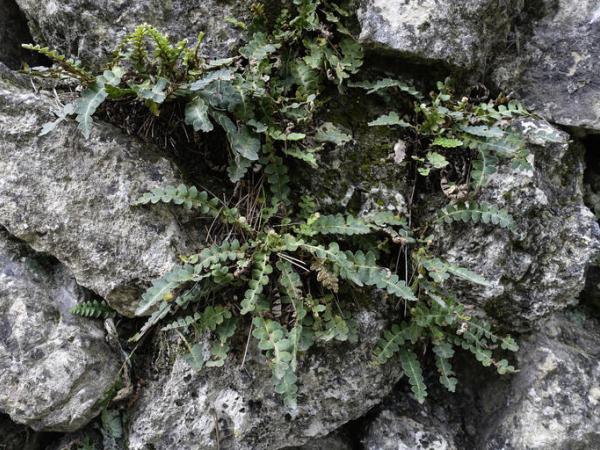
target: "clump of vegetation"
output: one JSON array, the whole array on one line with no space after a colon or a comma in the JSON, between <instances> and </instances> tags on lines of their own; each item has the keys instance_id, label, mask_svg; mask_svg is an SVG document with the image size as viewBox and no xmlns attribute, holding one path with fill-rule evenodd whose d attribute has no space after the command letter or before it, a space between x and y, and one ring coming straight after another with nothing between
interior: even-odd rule
<instances>
[{"instance_id":1,"label":"clump of vegetation","mask_svg":"<svg viewBox=\"0 0 600 450\"><path fill-rule=\"evenodd\" d=\"M351 292L363 291L383 301L393 299L406 303L406 313L386 331L373 351L373 364L384 364L397 355L417 400L423 401L427 393L418 356L424 344L431 346L442 384L453 392L457 382L450 362L457 347L470 351L485 366L495 366L500 374L515 371L508 361L494 356L498 349L517 351L514 339L495 335L488 324L469 315L449 289L447 280L452 276L485 287L491 282L471 271L437 257L431 250L434 237L427 233L436 222L472 222L511 229L515 224L508 212L478 201L476 196L503 157L514 161L515 171L528 166L526 147L510 129L512 118L528 113L516 102L472 104L465 98L456 100L448 83L439 83L437 92L427 98L405 82L389 78L371 82L347 82L362 66L362 50L345 25L351 14L342 5L324 0L292 0L271 27L259 3L254 6L255 21L248 25L249 39L235 57L208 62L201 57L201 35L191 48L186 41L173 43L153 27L141 25L119 45L111 65L97 76L50 50L31 46L56 62L58 74L76 78L85 88L79 100L66 105L56 121L44 126L42 134L48 133L69 115L74 115L84 136L91 135L93 114L103 102L139 102L157 116L166 102L184 102L185 123L197 133L222 128L230 146L228 177L235 185L227 203L193 186L161 186L142 196L134 205L169 203L192 209L211 219L211 243L196 254L182 257L182 263L153 283L143 296L136 314L150 317L132 340L137 341L156 326L179 333L187 350L186 360L196 369L224 365L235 333L250 331L272 369L274 389L290 408L296 407L298 361L314 344L358 339L350 308L343 300ZM388 211L320 213L317 199L291 191L289 161L296 160L317 167L320 153L329 147L347 145L353 138L334 123L319 123L318 112L326 105L328 89L337 89L339 96L348 95L348 89L366 89L369 94L382 95L388 105L414 104L413 110L394 110L371 121L369 125L411 129L419 138L419 146L396 156L396 163L412 163L420 177L441 177L442 191L450 203L417 229L405 218ZM469 166L458 180L448 180L444 174L458 154ZM104 306L93 303L74 311L97 318L105 314ZM401 250L407 257L401 271L392 256Z\"/></svg>"}]
</instances>

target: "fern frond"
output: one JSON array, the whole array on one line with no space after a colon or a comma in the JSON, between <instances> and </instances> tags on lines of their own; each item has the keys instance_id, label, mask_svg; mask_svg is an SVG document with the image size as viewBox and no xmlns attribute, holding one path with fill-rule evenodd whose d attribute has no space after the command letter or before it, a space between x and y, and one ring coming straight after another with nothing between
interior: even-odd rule
<instances>
[{"instance_id":1,"label":"fern frond","mask_svg":"<svg viewBox=\"0 0 600 450\"><path fill-rule=\"evenodd\" d=\"M413 393L416 399L419 403L423 403L427 395L427 390L425 385L421 366L415 353L411 350L404 348L399 351L400 362L404 373L408 378Z\"/></svg>"},{"instance_id":2,"label":"fern frond","mask_svg":"<svg viewBox=\"0 0 600 450\"><path fill-rule=\"evenodd\" d=\"M439 375L439 381L447 390L451 392L455 392L458 381L452 368L451 364L450 359L444 358L436 355L435 361L438 369Z\"/></svg>"},{"instance_id":3,"label":"fern frond","mask_svg":"<svg viewBox=\"0 0 600 450\"><path fill-rule=\"evenodd\" d=\"M194 273L193 266L189 265L185 265L176 267L160 278L154 281L151 287L142 295L142 299L136 311L136 315L143 315L156 304L162 301L171 301L175 299L174 291L186 283L194 279Z\"/></svg>"},{"instance_id":4,"label":"fern frond","mask_svg":"<svg viewBox=\"0 0 600 450\"><path fill-rule=\"evenodd\" d=\"M227 319L230 319L232 316L230 311L221 305L206 307L202 313L196 312L195 314L186 316L178 319L164 326L161 330L165 331L177 329L187 329L193 325L199 333L205 330L213 331Z\"/></svg>"},{"instance_id":5,"label":"fern frond","mask_svg":"<svg viewBox=\"0 0 600 450\"><path fill-rule=\"evenodd\" d=\"M336 214L338 215L321 215L313 222L308 225L310 226L299 228L301 233L309 235L319 234L328 235L333 234L349 236L356 235L362 235L370 233L372 230L369 224L362 219L349 215Z\"/></svg>"},{"instance_id":6,"label":"fern frond","mask_svg":"<svg viewBox=\"0 0 600 450\"><path fill-rule=\"evenodd\" d=\"M282 158L271 154L265 157L265 172L272 195L272 205L274 206L278 204L290 205L291 201L289 197L291 190L289 183L290 179L288 173L288 168L284 163Z\"/></svg>"},{"instance_id":7,"label":"fern frond","mask_svg":"<svg viewBox=\"0 0 600 450\"><path fill-rule=\"evenodd\" d=\"M55 63L65 72L81 81L84 84L89 84L94 82L95 78L92 74L81 67L78 63L71 59L68 59L54 50L52 50L47 47L43 47L39 45L23 44L22 47L28 50L34 51L48 58Z\"/></svg>"},{"instance_id":8,"label":"fern frond","mask_svg":"<svg viewBox=\"0 0 600 450\"><path fill-rule=\"evenodd\" d=\"M103 84L96 82L85 89L78 101L77 99L75 110L76 119L79 124L78 128L87 140L90 136L93 125L93 115L97 109L104 101L107 98L108 94Z\"/></svg>"},{"instance_id":9,"label":"fern frond","mask_svg":"<svg viewBox=\"0 0 600 450\"><path fill-rule=\"evenodd\" d=\"M446 223L459 222L457 221L499 225L500 227L510 229L514 228L514 221L510 214L504 209L499 209L487 203L471 203L467 202L454 205L450 205L442 209L439 213L436 222L442 221Z\"/></svg>"},{"instance_id":10,"label":"fern frond","mask_svg":"<svg viewBox=\"0 0 600 450\"><path fill-rule=\"evenodd\" d=\"M481 187L485 186L488 180L488 176L497 172L498 158L489 152L479 148L479 157L472 162L471 178L475 185L475 190L479 190Z\"/></svg>"},{"instance_id":11,"label":"fern frond","mask_svg":"<svg viewBox=\"0 0 600 450\"><path fill-rule=\"evenodd\" d=\"M377 364L384 364L396 354L399 352L401 347L405 341L405 331L402 325L394 324L389 330L385 330L382 336L379 340L373 352L374 362Z\"/></svg>"},{"instance_id":12,"label":"fern frond","mask_svg":"<svg viewBox=\"0 0 600 450\"><path fill-rule=\"evenodd\" d=\"M116 315L116 311L103 301L93 300L89 301L85 301L77 304L69 310L71 314L89 318L111 318Z\"/></svg>"},{"instance_id":13,"label":"fern frond","mask_svg":"<svg viewBox=\"0 0 600 450\"><path fill-rule=\"evenodd\" d=\"M241 303L241 309L240 313L243 315L255 310L257 304L262 294L263 289L269 282L269 275L273 272L273 268L269 263L270 253L256 253L253 258L253 264L252 277L248 283L249 288L245 292L244 297Z\"/></svg>"},{"instance_id":14,"label":"fern frond","mask_svg":"<svg viewBox=\"0 0 600 450\"><path fill-rule=\"evenodd\" d=\"M244 217L241 216L236 208L229 208L222 206L218 199L210 196L206 191L198 191L195 186L189 187L181 184L176 187L175 186L157 187L144 194L131 204L133 205L154 204L161 202L164 203L171 203L177 205L182 205L188 209L199 209L202 214L208 214L215 218L219 217L226 223L231 224L245 231L253 231L247 223Z\"/></svg>"},{"instance_id":15,"label":"fern frond","mask_svg":"<svg viewBox=\"0 0 600 450\"><path fill-rule=\"evenodd\" d=\"M258 341L258 347L269 357L276 392L283 396L285 402L288 407L292 408L296 407L297 379L293 369L295 362L293 364L292 343L289 337L289 333L277 322L259 317L255 317L253 321L254 328L253 335Z\"/></svg>"},{"instance_id":16,"label":"fern frond","mask_svg":"<svg viewBox=\"0 0 600 450\"><path fill-rule=\"evenodd\" d=\"M397 88L401 91L410 95L418 99L423 97L421 93L413 87L399 80L387 78L372 82L364 82L348 83L348 87L354 87L361 88L367 90L367 94L371 94L383 89Z\"/></svg>"}]
</instances>

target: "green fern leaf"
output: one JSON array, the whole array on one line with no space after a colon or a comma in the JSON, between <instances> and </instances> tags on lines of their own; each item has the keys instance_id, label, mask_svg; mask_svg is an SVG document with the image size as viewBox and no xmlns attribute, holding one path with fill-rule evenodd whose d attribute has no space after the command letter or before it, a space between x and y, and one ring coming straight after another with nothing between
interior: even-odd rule
<instances>
[{"instance_id":1,"label":"green fern leaf","mask_svg":"<svg viewBox=\"0 0 600 450\"><path fill-rule=\"evenodd\" d=\"M472 181L475 183L475 189L477 190L486 185L489 176L497 172L498 158L489 152L479 148L479 155L478 159L474 160L472 165L471 176Z\"/></svg>"},{"instance_id":2,"label":"green fern leaf","mask_svg":"<svg viewBox=\"0 0 600 450\"><path fill-rule=\"evenodd\" d=\"M184 284L194 279L194 271L192 265L185 265L176 267L166 274L153 282L152 286L142 295L142 299L135 313L139 316L143 315L158 303L162 301L171 301L174 297L173 292Z\"/></svg>"},{"instance_id":3,"label":"green fern leaf","mask_svg":"<svg viewBox=\"0 0 600 450\"><path fill-rule=\"evenodd\" d=\"M318 142L331 143L340 146L344 145L352 140L352 136L344 132L334 124L330 122L326 122L318 128L314 139Z\"/></svg>"},{"instance_id":4,"label":"green fern leaf","mask_svg":"<svg viewBox=\"0 0 600 450\"><path fill-rule=\"evenodd\" d=\"M195 131L209 132L213 130L213 125L208 116L208 109L209 107L205 100L200 97L196 97L185 106L185 123L192 126Z\"/></svg>"},{"instance_id":5,"label":"green fern leaf","mask_svg":"<svg viewBox=\"0 0 600 450\"><path fill-rule=\"evenodd\" d=\"M85 89L77 103L75 109L76 119L79 124L78 128L87 140L90 136L93 125L93 120L92 116L108 96L103 84L99 83L95 83Z\"/></svg>"},{"instance_id":6,"label":"green fern leaf","mask_svg":"<svg viewBox=\"0 0 600 450\"><path fill-rule=\"evenodd\" d=\"M93 300L89 301L85 301L77 304L69 310L71 314L89 318L110 318L116 316L116 311L103 301Z\"/></svg>"},{"instance_id":7,"label":"green fern leaf","mask_svg":"<svg viewBox=\"0 0 600 450\"><path fill-rule=\"evenodd\" d=\"M440 383L450 392L455 392L458 381L455 377L450 360L444 357L437 356L435 359L436 365L440 374L439 379Z\"/></svg>"},{"instance_id":8,"label":"green fern leaf","mask_svg":"<svg viewBox=\"0 0 600 450\"><path fill-rule=\"evenodd\" d=\"M160 188L155 188L151 191L143 195L133 203L133 205L164 203L171 203L184 206L188 209L198 209L204 214L211 213L216 216L219 210L219 201L214 198L209 198L209 194L204 191L198 191L195 186L189 187L181 184L178 186L168 186Z\"/></svg>"},{"instance_id":9,"label":"green fern leaf","mask_svg":"<svg viewBox=\"0 0 600 450\"><path fill-rule=\"evenodd\" d=\"M384 364L396 354L399 352L401 347L405 341L405 331L402 325L393 324L390 330L384 331L383 335L378 342L373 353L375 363L380 364Z\"/></svg>"},{"instance_id":10,"label":"green fern leaf","mask_svg":"<svg viewBox=\"0 0 600 450\"><path fill-rule=\"evenodd\" d=\"M437 146L439 146L445 148L456 148L460 147L464 145L463 141L459 139L453 138L442 137L440 136L435 139L432 143L432 145Z\"/></svg>"},{"instance_id":11,"label":"green fern leaf","mask_svg":"<svg viewBox=\"0 0 600 450\"><path fill-rule=\"evenodd\" d=\"M396 112L390 112L389 114L383 115L372 121L367 124L371 127L376 126L388 126L397 125L403 127L411 127L411 125L400 118Z\"/></svg>"},{"instance_id":12,"label":"green fern leaf","mask_svg":"<svg viewBox=\"0 0 600 450\"><path fill-rule=\"evenodd\" d=\"M244 297L241 303L241 309L240 313L244 315L255 310L256 306L260 299L263 289L269 282L269 276L273 270L272 266L268 262L270 258L270 253L258 253L254 255L253 260L254 264L252 272L252 277L248 284L249 288L245 292Z\"/></svg>"},{"instance_id":13,"label":"green fern leaf","mask_svg":"<svg viewBox=\"0 0 600 450\"><path fill-rule=\"evenodd\" d=\"M367 90L367 94L371 94L383 89L397 88L401 91L413 96L414 97L419 99L422 98L422 94L417 90L413 87L399 80L384 78L386 79L379 80L375 82L367 82L349 83L348 85L351 87L355 87L365 89Z\"/></svg>"},{"instance_id":14,"label":"green fern leaf","mask_svg":"<svg viewBox=\"0 0 600 450\"><path fill-rule=\"evenodd\" d=\"M441 210L436 221L442 221L447 223L458 222L457 221L490 224L498 225L503 228L512 229L514 226L514 221L507 211L499 209L487 203L467 203L469 202L455 205L449 205Z\"/></svg>"},{"instance_id":15,"label":"green fern leaf","mask_svg":"<svg viewBox=\"0 0 600 450\"><path fill-rule=\"evenodd\" d=\"M406 349L400 349L399 354L400 360L403 372L408 377L412 392L419 403L423 403L427 395L427 390L425 385L421 367L416 355L412 350Z\"/></svg>"},{"instance_id":16,"label":"green fern leaf","mask_svg":"<svg viewBox=\"0 0 600 450\"><path fill-rule=\"evenodd\" d=\"M199 79L190 84L189 89L192 91L197 91L202 90L212 83L219 81L232 81L235 77L232 71L226 68L220 69L209 72Z\"/></svg>"},{"instance_id":17,"label":"green fern leaf","mask_svg":"<svg viewBox=\"0 0 600 450\"><path fill-rule=\"evenodd\" d=\"M362 235L370 233L372 231L370 226L364 221L351 215L343 216L341 213L336 215L323 215L318 217L308 228L311 232L310 234L316 233L326 235L333 234L350 236L355 235Z\"/></svg>"}]
</instances>

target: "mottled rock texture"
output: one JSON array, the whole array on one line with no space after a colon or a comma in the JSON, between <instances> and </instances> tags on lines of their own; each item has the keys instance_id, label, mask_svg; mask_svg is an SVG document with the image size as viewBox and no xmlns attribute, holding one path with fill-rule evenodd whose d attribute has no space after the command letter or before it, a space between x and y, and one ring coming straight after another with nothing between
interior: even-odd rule
<instances>
[{"instance_id":1,"label":"mottled rock texture","mask_svg":"<svg viewBox=\"0 0 600 450\"><path fill-rule=\"evenodd\" d=\"M440 235L447 237L440 241L444 254L458 264L475 270L494 283L492 287L480 289L465 285L461 298L484 310L492 317L515 329L527 329L541 319L555 312L577 303L579 294L584 286L587 267L597 255L600 248L600 230L595 217L583 201L582 185L584 166L584 152L582 146L569 140L569 136L543 121L526 118L513 125L524 138L531 152L532 171L516 171L506 162L482 190L479 199L509 210L516 220L516 230L511 231L492 226L455 224L447 225Z\"/></svg>"},{"instance_id":2,"label":"mottled rock texture","mask_svg":"<svg viewBox=\"0 0 600 450\"><path fill-rule=\"evenodd\" d=\"M363 43L389 50L410 60L428 63L440 62L447 65L462 68L471 68L485 64L496 44L503 41L510 31L511 17L516 7L516 1L474 0L447 1L443 0L363 0L358 11L358 16L361 26L360 39Z\"/></svg>"},{"instance_id":3,"label":"mottled rock texture","mask_svg":"<svg viewBox=\"0 0 600 450\"><path fill-rule=\"evenodd\" d=\"M368 450L456 450L463 447L459 435L460 425L456 417L449 417L440 405L426 403L421 405L412 399L409 392L397 392L386 399L368 425L362 440L363 448Z\"/></svg>"},{"instance_id":4,"label":"mottled rock texture","mask_svg":"<svg viewBox=\"0 0 600 450\"><path fill-rule=\"evenodd\" d=\"M371 353L385 322L381 317L371 311L358 314L360 344L347 343L320 347L306 355L299 363L299 388L298 409L293 411L284 407L279 396L273 392L270 371L255 351L251 351L243 369L238 361L229 361L223 369L205 369L198 373L178 356L173 364L167 364L146 387L131 416L129 446L130 450L141 450L152 446L157 450L173 449L192 450L223 448L251 450L274 450L304 443L311 439L324 436L350 420L357 419L378 403L391 389L400 376L399 365L396 360L379 367L370 366ZM153 367L159 366L161 361L155 361Z\"/></svg>"},{"instance_id":5,"label":"mottled rock texture","mask_svg":"<svg viewBox=\"0 0 600 450\"><path fill-rule=\"evenodd\" d=\"M495 82L507 92L516 91L524 100L527 106L551 121L563 125L600 130L600 99L598 61L600 57L600 6L596 0L542 0L531 4L529 15L517 30L518 47L511 47L497 63L493 76Z\"/></svg>"},{"instance_id":6,"label":"mottled rock texture","mask_svg":"<svg viewBox=\"0 0 600 450\"><path fill-rule=\"evenodd\" d=\"M16 422L25 424L37 430L68 431L76 430L88 422L100 412L100 402L117 379L120 363L119 354L107 344L102 324L71 315L68 310L86 297L69 272L54 260L34 253L21 243L13 240L4 229L0 229L0 410L8 414Z\"/></svg>"},{"instance_id":7,"label":"mottled rock texture","mask_svg":"<svg viewBox=\"0 0 600 450\"><path fill-rule=\"evenodd\" d=\"M36 42L56 49L65 54L76 56L88 64L99 65L107 61L118 43L139 24L148 23L157 27L175 39L187 38L195 43L199 32L206 32L202 56L226 56L240 36L239 31L224 20L228 16L239 18L248 13L249 2L242 0L205 0L200 2L191 0L152 0L144 1L110 0L93 1L81 0L16 0L21 9L27 16L31 33Z\"/></svg>"},{"instance_id":8,"label":"mottled rock texture","mask_svg":"<svg viewBox=\"0 0 600 450\"><path fill-rule=\"evenodd\" d=\"M131 202L152 187L179 182L169 162L158 155L153 148L125 135L114 127L98 123L89 141L80 136L74 121L65 121L53 132L45 136L37 136L43 123L54 119L50 111L58 108L48 95L34 93L0 78L0 224L35 249L53 255L68 267L81 285L93 290L124 314L132 314L141 289L151 280L169 270L184 247L184 236L175 218L166 209L131 207Z\"/></svg>"},{"instance_id":9,"label":"mottled rock texture","mask_svg":"<svg viewBox=\"0 0 600 450\"><path fill-rule=\"evenodd\" d=\"M511 380L509 389L501 393L501 404L490 404L490 399L497 398L497 394L481 391L480 398L489 410L497 409L486 422L485 428L479 432L479 448L490 450L502 449L511 450L544 450L548 449L563 450L600 448L600 419L596 413L600 403L600 324L582 312L555 315L541 330L522 342L522 347L517 356L520 371Z\"/></svg>"}]
</instances>

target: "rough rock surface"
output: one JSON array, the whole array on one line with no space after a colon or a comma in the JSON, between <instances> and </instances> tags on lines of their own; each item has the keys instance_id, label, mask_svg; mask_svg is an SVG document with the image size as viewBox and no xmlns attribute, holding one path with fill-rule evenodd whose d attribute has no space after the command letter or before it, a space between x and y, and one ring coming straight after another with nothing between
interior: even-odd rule
<instances>
[{"instance_id":1,"label":"rough rock surface","mask_svg":"<svg viewBox=\"0 0 600 450\"><path fill-rule=\"evenodd\" d=\"M463 448L459 434L460 426L456 419L447 416L446 411L429 401L421 405L411 398L410 392L396 392L388 397L370 422L366 429L362 442L364 450L455 450L459 448Z\"/></svg>"},{"instance_id":2,"label":"rough rock surface","mask_svg":"<svg viewBox=\"0 0 600 450\"><path fill-rule=\"evenodd\" d=\"M35 255L22 244L11 239L4 229L0 229L0 409L11 416L14 421L25 424L37 430L69 431L75 430L84 425L100 411L99 403L116 380L120 365L119 355L106 343L104 329L100 323L73 316L67 310L86 297L68 271L61 265L43 256Z\"/></svg>"},{"instance_id":3,"label":"rough rock surface","mask_svg":"<svg viewBox=\"0 0 600 450\"><path fill-rule=\"evenodd\" d=\"M269 370L252 351L242 371L237 360L228 362L223 369L203 369L200 373L192 369L178 356L172 365L168 365L145 389L131 416L129 446L130 450L142 450L151 445L157 450L173 449L192 450L223 448L254 450L274 450L304 443L311 439L324 436L345 423L361 416L378 403L391 389L400 376L399 364L395 361L379 367L370 366L371 353L384 325L383 319L371 311L358 314L359 332L359 344L328 345L326 351L313 351L300 361L298 410L294 411L285 408L272 387Z\"/></svg>"},{"instance_id":4,"label":"rough rock surface","mask_svg":"<svg viewBox=\"0 0 600 450\"><path fill-rule=\"evenodd\" d=\"M596 413L600 403L600 323L578 312L558 315L546 323L541 331L534 334L522 343L521 350L517 355L520 372L513 376L508 391L502 394L502 404L489 405L487 409L498 408L495 414L488 420L482 433L480 429L479 448L490 450L502 449L511 450L529 449L534 450L551 449L560 450L600 448L600 419ZM484 391L480 394L484 404L498 394L489 395Z\"/></svg>"},{"instance_id":5,"label":"rough rock surface","mask_svg":"<svg viewBox=\"0 0 600 450\"><path fill-rule=\"evenodd\" d=\"M321 206L337 211L352 207L364 212L377 209L384 205L388 209L403 214L407 212L406 196L410 194L408 165L396 163L405 158L406 144L399 140L400 134L394 129L383 127L370 127L365 124L378 116L389 112L376 96L369 96L355 91L351 102L329 105L328 114L321 119L325 123L335 122L339 127L341 132L353 138L344 145L332 146L319 154L318 168L309 167L305 164L300 166L303 184L298 188L307 189L307 193L318 198Z\"/></svg>"},{"instance_id":6,"label":"rough rock surface","mask_svg":"<svg viewBox=\"0 0 600 450\"><path fill-rule=\"evenodd\" d=\"M494 45L504 40L508 33L510 25L510 17L515 7L516 1L474 0L447 1L443 0L364 0L357 12L361 27L360 39L363 43L393 51L406 58L429 63L438 62L462 68L471 68L485 63Z\"/></svg>"},{"instance_id":7,"label":"rough rock surface","mask_svg":"<svg viewBox=\"0 0 600 450\"><path fill-rule=\"evenodd\" d=\"M324 437L313 440L300 447L289 447L284 450L353 450L354 448L352 439L348 436L347 436L343 430L334 432Z\"/></svg>"},{"instance_id":8,"label":"rough rock surface","mask_svg":"<svg viewBox=\"0 0 600 450\"><path fill-rule=\"evenodd\" d=\"M508 92L516 91L524 100L526 105L550 121L564 125L600 130L600 73L598 69L598 60L600 56L600 6L596 0L541 0L533 5L532 15L518 31L519 49L510 49L505 56L496 63L497 68L493 76L495 82Z\"/></svg>"},{"instance_id":9,"label":"rough rock surface","mask_svg":"<svg viewBox=\"0 0 600 450\"><path fill-rule=\"evenodd\" d=\"M204 0L200 2L191 0L107 1L63 0L15 0L27 17L32 36L37 43L46 45L56 49L65 54L76 56L88 63L99 65L107 60L118 43L139 24L148 23L157 27L174 39L188 38L192 42L196 42L198 33L204 31L206 35L202 52L202 56L227 56L233 45L239 40L240 34L238 30L223 19L230 16L238 19L247 14L249 2L242 0Z\"/></svg>"},{"instance_id":10,"label":"rough rock surface","mask_svg":"<svg viewBox=\"0 0 600 450\"><path fill-rule=\"evenodd\" d=\"M184 247L182 231L174 217L166 209L134 207L130 203L148 189L161 185L179 183L170 164L156 154L153 148L126 136L114 127L98 123L90 139L86 141L76 129L75 121L65 121L47 136L38 136L42 124L53 119L50 111L56 107L49 97L32 93L0 78L0 212L0 224L35 249L53 255L68 267L82 286L92 289L124 314L131 314L142 287L171 268Z\"/></svg>"},{"instance_id":11,"label":"rough rock surface","mask_svg":"<svg viewBox=\"0 0 600 450\"><path fill-rule=\"evenodd\" d=\"M445 255L459 264L476 271L494 283L492 287L480 289L465 285L462 298L484 309L492 317L515 329L526 329L540 319L577 302L577 296L584 286L587 267L597 254L600 247L600 230L593 214L583 202L582 181L584 167L583 148L578 144L569 142L569 136L543 121L526 118L515 124L531 150L534 170L517 172L507 163L491 176L489 183L481 193L479 200L507 208L517 222L514 232L484 225L469 225L470 233L464 233L465 226L458 224L445 225L448 238L443 241Z\"/></svg>"}]
</instances>

